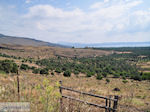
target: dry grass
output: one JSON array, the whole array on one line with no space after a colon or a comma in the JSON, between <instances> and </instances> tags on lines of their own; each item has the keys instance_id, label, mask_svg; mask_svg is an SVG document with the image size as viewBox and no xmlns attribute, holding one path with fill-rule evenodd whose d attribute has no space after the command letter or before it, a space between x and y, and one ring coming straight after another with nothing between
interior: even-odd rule
<instances>
[{"instance_id":1,"label":"dry grass","mask_svg":"<svg viewBox=\"0 0 150 112\"><path fill-rule=\"evenodd\" d=\"M141 62L136 65L143 69L142 72L150 72L150 62Z\"/></svg>"},{"instance_id":2,"label":"dry grass","mask_svg":"<svg viewBox=\"0 0 150 112\"><path fill-rule=\"evenodd\" d=\"M128 82L123 84L122 79L115 79L110 77L110 83L106 83L106 79L100 80L96 80L95 76L90 78L85 77L85 74L81 74L78 76L76 76L72 74L72 76L68 78L65 77L61 74L56 74L56 72L54 76L48 75L50 76L43 76L38 74L34 74L30 71L20 71L20 89L21 93L20 94L21 96L20 101L29 101L31 104L31 112L42 112L44 107L39 98L41 94L40 93L36 88L37 84L43 85L43 80L45 77L50 81L49 85L55 86L56 82L60 80L62 80L64 86L68 87L73 88L73 89L100 95L104 96L115 95L119 95L119 103L118 112L148 112L145 110L150 110L150 82L148 81L143 81L139 82L139 81L128 80ZM98 56L107 55L111 54L113 52L107 51L96 50L86 49L77 49L67 48L47 47L43 47L17 46L7 46L12 48L16 50L8 50L0 49L0 53L4 53L10 55L24 57L26 58L31 57L36 59L38 58L42 59L43 58L48 58L58 56L73 57L77 56L78 57ZM12 76L12 74L8 74L0 73L0 102L17 101L17 92L16 75ZM79 112L103 112L103 110L87 106L88 105L81 104L76 102L72 102L68 100L63 100L64 104L64 111L67 112ZM103 105L104 105L104 101L90 97L85 96L71 93L71 94L65 91L64 90L64 94L72 95L75 97L80 98L85 100ZM21 60L17 60L13 59L19 66L22 63ZM150 62L146 63L147 64L144 63L138 65L142 66L150 66ZM120 89L120 91L118 92L112 91L116 87ZM37 65L29 63L25 63L28 64L28 65L38 67ZM0 57L0 60L9 59L11 58L6 58Z\"/></svg>"},{"instance_id":3,"label":"dry grass","mask_svg":"<svg viewBox=\"0 0 150 112\"><path fill-rule=\"evenodd\" d=\"M15 50L1 49L0 48L0 53L4 53L5 54L14 56L18 57L18 56L26 58L28 58L28 57L37 59L38 58L42 59L45 58L51 58L56 56L69 57L89 57L100 56L112 54L114 52L101 50L84 49L80 49L66 48L54 47L42 46L38 47L28 46L18 46L20 47L13 45L4 45L2 46L7 47Z\"/></svg>"},{"instance_id":4,"label":"dry grass","mask_svg":"<svg viewBox=\"0 0 150 112\"><path fill-rule=\"evenodd\" d=\"M36 111L38 112L39 110L42 111L43 107L43 106L38 99L39 98L39 94L37 89L34 87L39 84L43 85L42 84L43 79L46 77L50 82L49 84L54 86L57 81L62 80L64 86L70 87L77 90L83 91L105 96L114 95L118 95L120 96L119 103L119 112L141 112L147 109L148 110L150 106L150 86L149 88L150 82L146 81L139 82L137 81L128 80L128 83L124 84L121 79L117 79L109 78L110 79L110 83L106 83L105 79L101 80L100 81L95 79L95 77L87 78L81 75L77 76L73 75L69 78L63 77L62 74L55 74L55 76L44 76L32 74L29 70L29 72L21 71L20 74L20 78L21 96L21 100L19 101L27 101L31 102L31 111L35 112ZM1 103L3 101L17 101L16 79L16 76L2 75L0 75L0 86L5 88L3 92L6 94L1 94L0 99ZM98 112L98 109L95 110L95 108L80 104L80 108L78 107L79 105L78 103L74 103L70 101L66 100L65 103L64 109L80 109L87 112ZM78 98L81 98L87 100L87 101L102 104L105 102L98 99L95 99L91 97L83 96L66 92L64 90L64 94L72 95ZM116 92L112 90L116 87L120 88L121 91L117 92ZM65 112L71 112L70 110L66 110ZM75 105L77 106L72 106Z\"/></svg>"}]
</instances>

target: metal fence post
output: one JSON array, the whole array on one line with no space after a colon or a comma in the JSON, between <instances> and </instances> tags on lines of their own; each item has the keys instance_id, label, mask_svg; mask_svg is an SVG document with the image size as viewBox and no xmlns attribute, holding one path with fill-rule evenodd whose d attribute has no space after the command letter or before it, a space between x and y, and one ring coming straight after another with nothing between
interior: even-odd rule
<instances>
[{"instance_id":1,"label":"metal fence post","mask_svg":"<svg viewBox=\"0 0 150 112\"><path fill-rule=\"evenodd\" d=\"M59 81L60 86L59 89L61 95L60 102L60 112L63 112L63 108L62 95L62 90L61 85L62 87L62 81Z\"/></svg>"},{"instance_id":2,"label":"metal fence post","mask_svg":"<svg viewBox=\"0 0 150 112\"><path fill-rule=\"evenodd\" d=\"M113 112L116 112L117 107L118 103L118 96L116 96L113 98L117 101L114 101L113 110L114 108Z\"/></svg>"}]
</instances>

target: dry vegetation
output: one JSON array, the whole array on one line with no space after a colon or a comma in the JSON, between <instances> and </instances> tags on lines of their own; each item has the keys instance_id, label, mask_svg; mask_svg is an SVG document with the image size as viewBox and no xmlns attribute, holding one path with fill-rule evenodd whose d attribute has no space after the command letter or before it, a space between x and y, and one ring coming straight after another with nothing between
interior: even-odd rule
<instances>
[{"instance_id":1,"label":"dry vegetation","mask_svg":"<svg viewBox=\"0 0 150 112\"><path fill-rule=\"evenodd\" d=\"M57 82L62 80L64 86L69 87L73 89L100 95L105 96L110 96L119 95L119 103L118 112L150 112L150 81L138 81L127 79L127 82L123 82L123 78L111 78L111 76L107 77L111 82L107 82L105 77L101 80L96 80L95 76L88 78L84 74L80 74L77 76L73 74L68 78L63 76L63 73L60 74L54 73L54 75L48 75L48 76L37 74L33 74L31 70L25 71L19 71L20 85L20 101L23 102L28 101L31 105L31 112L41 112L45 110L45 106L47 103L43 100L47 100L47 88L45 89L43 85L45 85L43 81L46 78L48 81L48 91L50 88L50 97L48 105L49 105L50 112L57 112L59 109L59 100L60 96L58 87L55 88ZM66 48L46 47L42 47L8 46L5 45L5 47L10 47L13 49L0 49L0 53L4 53L10 55L19 56L25 58L29 57L37 59L40 58L40 59L53 57L57 56L74 57L76 56L81 57L87 57L107 55L112 53L112 51L95 50L89 49L80 49ZM17 85L16 74L10 74L0 73L0 102L13 102L18 101L17 92ZM63 99L64 105L64 112L103 112L103 110L75 102L71 102L71 101ZM85 96L77 94L69 93L65 91L63 93L78 98L102 105L104 105L104 101L90 97ZM22 65L22 60L15 59L11 58L0 57L0 60L10 59L15 61L18 65ZM143 62L138 64L141 68L150 67L150 62ZM23 62L30 66L34 66L38 68L37 64L27 62ZM121 91L114 91L113 88L119 88ZM41 88L37 88L40 84Z\"/></svg>"},{"instance_id":2,"label":"dry vegetation","mask_svg":"<svg viewBox=\"0 0 150 112\"><path fill-rule=\"evenodd\" d=\"M140 71L145 72L150 72L150 62L143 62L136 64L141 68L143 69Z\"/></svg>"},{"instance_id":3,"label":"dry vegetation","mask_svg":"<svg viewBox=\"0 0 150 112\"><path fill-rule=\"evenodd\" d=\"M49 81L49 85L55 86L56 82L60 80L64 81L63 82L63 85L78 90L92 93L105 96L112 95L119 95L120 99L119 100L119 112L146 112L148 111L145 111L150 109L150 93L149 95L150 89L150 82L146 81L143 81L139 83L138 81L128 80L127 84L122 82L124 80L120 79L116 79L110 78L109 77L110 83L107 83L105 79L101 80L97 80L93 77L90 78L84 77L81 73L77 78L74 74L72 77L68 78L65 77L61 74L56 74L53 76L43 76L36 74L32 74L29 70L28 73L24 71L20 71L20 85L21 97L20 101L29 101L31 104L31 112L35 112L42 111L44 107L39 98L40 96L40 91L36 89L36 86L40 84L41 85L43 85L43 79L46 77ZM16 80L16 76L12 76L4 74L0 74L0 80L1 94L0 101L17 101L17 91ZM83 96L70 93L69 94L69 95L73 95L79 98L79 97L88 101L102 104L105 102L100 100L84 96ZM77 108L83 111L80 112L85 112L85 108L87 112L94 112L91 110L95 109L95 108L84 105L79 105L81 106ZM71 102L69 103L68 104L69 100L64 100L65 102L65 107L66 112L70 112L69 109L72 109ZM121 90L117 92L113 91L114 88L118 87ZM41 92L46 90L41 89ZM69 93L67 93L64 91L65 95ZM70 108L68 107L70 104ZM78 107L73 107L76 108Z\"/></svg>"},{"instance_id":4,"label":"dry vegetation","mask_svg":"<svg viewBox=\"0 0 150 112\"><path fill-rule=\"evenodd\" d=\"M82 49L66 48L55 47L43 46L36 47L30 46L25 46L9 45L2 45L0 46L7 48L5 49L0 49L0 53L4 53L5 54L14 56L18 57L18 56L26 58L30 57L31 58L36 58L34 59L40 58L38 59L50 58L58 56L67 57L88 57L99 56L108 55L114 53L111 51L100 50L86 49Z\"/></svg>"}]
</instances>

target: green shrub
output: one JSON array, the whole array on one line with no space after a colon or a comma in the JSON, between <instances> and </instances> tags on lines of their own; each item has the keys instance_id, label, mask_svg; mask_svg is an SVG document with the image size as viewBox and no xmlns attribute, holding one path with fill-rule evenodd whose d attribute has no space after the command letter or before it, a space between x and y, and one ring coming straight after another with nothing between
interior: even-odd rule
<instances>
[{"instance_id":1,"label":"green shrub","mask_svg":"<svg viewBox=\"0 0 150 112\"><path fill-rule=\"evenodd\" d=\"M51 75L54 75L54 72L51 72Z\"/></svg>"},{"instance_id":2,"label":"green shrub","mask_svg":"<svg viewBox=\"0 0 150 112\"><path fill-rule=\"evenodd\" d=\"M103 79L103 76L101 74L97 74L96 79L101 80Z\"/></svg>"},{"instance_id":3,"label":"green shrub","mask_svg":"<svg viewBox=\"0 0 150 112\"><path fill-rule=\"evenodd\" d=\"M17 73L18 71L18 65L15 63L13 63L13 66L11 72L13 73Z\"/></svg>"},{"instance_id":4,"label":"green shrub","mask_svg":"<svg viewBox=\"0 0 150 112\"><path fill-rule=\"evenodd\" d=\"M109 83L111 81L108 79L106 79L106 82Z\"/></svg>"},{"instance_id":5,"label":"green shrub","mask_svg":"<svg viewBox=\"0 0 150 112\"><path fill-rule=\"evenodd\" d=\"M0 69L0 74L6 74L6 72L1 70Z\"/></svg>"},{"instance_id":6,"label":"green shrub","mask_svg":"<svg viewBox=\"0 0 150 112\"><path fill-rule=\"evenodd\" d=\"M43 112L59 112L59 108L60 106L59 101L61 97L61 95L59 91L56 90L58 90L60 85L59 85L58 81L54 86L51 85L49 79L45 78L45 80L44 78L42 84L39 84L35 86L36 89L39 93L39 98L38 96L36 100L39 102L40 102L41 106L43 106Z\"/></svg>"},{"instance_id":7,"label":"green shrub","mask_svg":"<svg viewBox=\"0 0 150 112\"><path fill-rule=\"evenodd\" d=\"M57 68L56 68L55 72L57 73L61 73L62 72L61 69Z\"/></svg>"},{"instance_id":8,"label":"green shrub","mask_svg":"<svg viewBox=\"0 0 150 112\"><path fill-rule=\"evenodd\" d=\"M122 76L122 79L126 80L126 77L124 76Z\"/></svg>"},{"instance_id":9,"label":"green shrub","mask_svg":"<svg viewBox=\"0 0 150 112\"><path fill-rule=\"evenodd\" d=\"M105 72L101 74L104 76L102 77L107 77L107 73Z\"/></svg>"},{"instance_id":10,"label":"green shrub","mask_svg":"<svg viewBox=\"0 0 150 112\"><path fill-rule=\"evenodd\" d=\"M18 67L16 63L13 62L15 61L9 60L2 60L4 61L0 61L0 70L5 72L8 73L17 73L18 69Z\"/></svg>"},{"instance_id":11,"label":"green shrub","mask_svg":"<svg viewBox=\"0 0 150 112\"><path fill-rule=\"evenodd\" d=\"M35 69L31 72L37 74L40 72L40 69Z\"/></svg>"},{"instance_id":12,"label":"green shrub","mask_svg":"<svg viewBox=\"0 0 150 112\"><path fill-rule=\"evenodd\" d=\"M44 74L48 75L49 73L47 68L42 69L40 70L40 74Z\"/></svg>"},{"instance_id":13,"label":"green shrub","mask_svg":"<svg viewBox=\"0 0 150 112\"><path fill-rule=\"evenodd\" d=\"M33 62L32 59L27 60L31 63Z\"/></svg>"},{"instance_id":14,"label":"green shrub","mask_svg":"<svg viewBox=\"0 0 150 112\"><path fill-rule=\"evenodd\" d=\"M65 67L63 67L62 70L65 71L68 69Z\"/></svg>"},{"instance_id":15,"label":"green shrub","mask_svg":"<svg viewBox=\"0 0 150 112\"><path fill-rule=\"evenodd\" d=\"M121 76L118 74L114 74L113 78L114 77L115 78L119 78Z\"/></svg>"},{"instance_id":16,"label":"green shrub","mask_svg":"<svg viewBox=\"0 0 150 112\"><path fill-rule=\"evenodd\" d=\"M126 80L121 81L124 83L125 83L129 82Z\"/></svg>"},{"instance_id":17,"label":"green shrub","mask_svg":"<svg viewBox=\"0 0 150 112\"><path fill-rule=\"evenodd\" d=\"M29 69L35 70L33 69L35 69L37 68L33 66Z\"/></svg>"},{"instance_id":18,"label":"green shrub","mask_svg":"<svg viewBox=\"0 0 150 112\"><path fill-rule=\"evenodd\" d=\"M143 73L141 78L143 79L141 80L150 80L150 73Z\"/></svg>"},{"instance_id":19,"label":"green shrub","mask_svg":"<svg viewBox=\"0 0 150 112\"><path fill-rule=\"evenodd\" d=\"M87 72L86 76L89 77L93 76L95 74L92 72Z\"/></svg>"},{"instance_id":20,"label":"green shrub","mask_svg":"<svg viewBox=\"0 0 150 112\"><path fill-rule=\"evenodd\" d=\"M20 69L24 70L28 70L30 67L29 66L25 64L21 64Z\"/></svg>"},{"instance_id":21,"label":"green shrub","mask_svg":"<svg viewBox=\"0 0 150 112\"><path fill-rule=\"evenodd\" d=\"M140 75L135 75L131 76L131 78L132 79L136 80L141 81L142 79Z\"/></svg>"},{"instance_id":22,"label":"green shrub","mask_svg":"<svg viewBox=\"0 0 150 112\"><path fill-rule=\"evenodd\" d=\"M71 72L68 70L66 71L65 71L63 75L66 77L70 77L71 76Z\"/></svg>"},{"instance_id":23,"label":"green shrub","mask_svg":"<svg viewBox=\"0 0 150 112\"><path fill-rule=\"evenodd\" d=\"M74 71L74 74L78 75L79 73L79 71Z\"/></svg>"}]
</instances>

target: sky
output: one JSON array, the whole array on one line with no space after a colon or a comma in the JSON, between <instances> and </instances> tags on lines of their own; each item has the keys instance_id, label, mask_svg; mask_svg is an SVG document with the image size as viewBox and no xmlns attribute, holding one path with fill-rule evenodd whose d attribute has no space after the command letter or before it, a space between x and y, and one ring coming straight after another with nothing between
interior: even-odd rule
<instances>
[{"instance_id":1,"label":"sky","mask_svg":"<svg viewBox=\"0 0 150 112\"><path fill-rule=\"evenodd\" d=\"M116 42L145 42L150 41L150 0L0 0L0 33L7 35L16 36L27 37L50 42L57 43L67 42L70 43L93 43Z\"/></svg>"}]
</instances>

